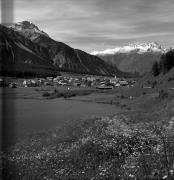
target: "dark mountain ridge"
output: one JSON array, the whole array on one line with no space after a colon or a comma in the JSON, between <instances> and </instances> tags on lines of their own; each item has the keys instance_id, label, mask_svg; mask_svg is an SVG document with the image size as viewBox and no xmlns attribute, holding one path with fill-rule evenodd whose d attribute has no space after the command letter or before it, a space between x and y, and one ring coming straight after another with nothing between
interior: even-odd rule
<instances>
[{"instance_id":1,"label":"dark mountain ridge","mask_svg":"<svg viewBox=\"0 0 174 180\"><path fill-rule=\"evenodd\" d=\"M1 38L0 47L0 54L1 52L0 60L1 74L4 75L19 75L23 76L27 74L36 75L47 75L52 74L50 75L56 74L57 69L56 68L52 66L53 61L49 57L47 49L38 45L38 44L33 43L31 40L27 39L18 33L4 26L0 25L0 40Z\"/></svg>"},{"instance_id":2,"label":"dark mountain ridge","mask_svg":"<svg viewBox=\"0 0 174 180\"><path fill-rule=\"evenodd\" d=\"M102 60L98 57L84 52L80 50L71 48L71 47L61 42L56 41L49 37L45 32L41 31L33 24L29 22L25 21L17 24L14 24L9 27L0 26L0 34L2 41L0 45L2 56L0 60L1 64L9 64L17 66L21 66L29 67L33 70L37 65L41 70L42 67L47 68L49 67L55 71L66 71L70 72L91 74L106 75L130 76L130 73L125 73L118 70L116 66L111 65Z\"/></svg>"}]
</instances>

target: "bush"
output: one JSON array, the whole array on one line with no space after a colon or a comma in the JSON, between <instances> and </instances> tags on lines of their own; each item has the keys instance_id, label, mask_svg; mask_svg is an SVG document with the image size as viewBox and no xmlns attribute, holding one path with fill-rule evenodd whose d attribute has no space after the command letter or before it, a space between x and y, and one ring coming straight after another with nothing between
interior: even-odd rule
<instances>
[{"instance_id":1,"label":"bush","mask_svg":"<svg viewBox=\"0 0 174 180\"><path fill-rule=\"evenodd\" d=\"M169 79L168 77L168 81L174 81L174 77L170 77Z\"/></svg>"},{"instance_id":2,"label":"bush","mask_svg":"<svg viewBox=\"0 0 174 180\"><path fill-rule=\"evenodd\" d=\"M122 99L127 98L123 95L121 95L120 98Z\"/></svg>"},{"instance_id":3,"label":"bush","mask_svg":"<svg viewBox=\"0 0 174 180\"><path fill-rule=\"evenodd\" d=\"M63 94L64 99L65 98L68 98L76 96L76 93L71 92L67 92Z\"/></svg>"},{"instance_id":4,"label":"bush","mask_svg":"<svg viewBox=\"0 0 174 180\"><path fill-rule=\"evenodd\" d=\"M45 97L49 97L50 95L50 93L48 92L43 92L42 96Z\"/></svg>"},{"instance_id":5,"label":"bush","mask_svg":"<svg viewBox=\"0 0 174 180\"><path fill-rule=\"evenodd\" d=\"M169 95L167 91L163 90L159 91L159 97L158 95L159 99L161 99L162 100L168 97L168 95Z\"/></svg>"},{"instance_id":6,"label":"bush","mask_svg":"<svg viewBox=\"0 0 174 180\"><path fill-rule=\"evenodd\" d=\"M152 87L153 88L155 88L156 84L157 86L157 81L156 80L152 82L151 81Z\"/></svg>"}]
</instances>

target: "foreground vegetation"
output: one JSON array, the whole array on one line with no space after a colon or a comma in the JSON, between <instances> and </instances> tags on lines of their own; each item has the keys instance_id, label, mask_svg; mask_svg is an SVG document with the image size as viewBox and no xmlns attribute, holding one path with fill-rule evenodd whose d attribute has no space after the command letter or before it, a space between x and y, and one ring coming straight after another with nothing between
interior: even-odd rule
<instances>
[{"instance_id":1,"label":"foreground vegetation","mask_svg":"<svg viewBox=\"0 0 174 180\"><path fill-rule=\"evenodd\" d=\"M82 96L91 94L95 92L100 92L94 89L70 89L72 90L67 89L61 90L55 89L50 91L44 90L46 91L42 90L40 91L43 91L42 96L45 97L49 98L49 99L62 97L67 98L73 97L76 96Z\"/></svg>"},{"instance_id":2,"label":"foreground vegetation","mask_svg":"<svg viewBox=\"0 0 174 180\"><path fill-rule=\"evenodd\" d=\"M93 179L160 179L170 177L172 180L174 167L174 118L170 118L169 121L157 122L150 122L129 123L129 118L124 115L118 115L113 117L96 117L86 120L82 120L75 126L71 127L70 125L60 129L60 128L55 129L48 132L44 132L33 135L26 140L19 142L12 148L8 154L3 156L4 176L5 174L6 179L26 179Z\"/></svg>"}]
</instances>

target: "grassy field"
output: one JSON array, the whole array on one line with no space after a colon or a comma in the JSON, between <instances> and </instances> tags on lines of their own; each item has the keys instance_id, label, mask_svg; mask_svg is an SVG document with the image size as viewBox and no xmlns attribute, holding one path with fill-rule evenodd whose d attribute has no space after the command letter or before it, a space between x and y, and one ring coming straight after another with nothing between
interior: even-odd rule
<instances>
[{"instance_id":1,"label":"grassy field","mask_svg":"<svg viewBox=\"0 0 174 180\"><path fill-rule=\"evenodd\" d=\"M94 117L89 119L79 119L72 124L68 123L63 126L51 129L48 131L41 131L38 133L32 134L27 138L15 144L6 155L3 156L4 173L7 179L45 179L50 180L63 179L109 179L165 179L163 178L173 179L174 161L174 92L167 89L145 89L141 87L137 88L121 88L105 91L98 91L94 89L68 89L48 87L50 88L38 89L35 92L42 98L59 98L58 94L63 93L62 97L68 93L76 94L73 96L67 96L65 100L72 101L78 101L108 104L117 108L117 114L113 116ZM50 93L47 97L42 95L46 92Z\"/></svg>"}]
</instances>

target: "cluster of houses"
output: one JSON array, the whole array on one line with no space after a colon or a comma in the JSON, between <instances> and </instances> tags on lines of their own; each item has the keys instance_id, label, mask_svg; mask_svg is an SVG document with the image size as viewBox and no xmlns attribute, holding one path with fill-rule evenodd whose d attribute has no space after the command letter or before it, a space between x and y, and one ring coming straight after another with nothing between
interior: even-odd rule
<instances>
[{"instance_id":1,"label":"cluster of houses","mask_svg":"<svg viewBox=\"0 0 174 180\"><path fill-rule=\"evenodd\" d=\"M17 88L17 83L13 82L6 82L4 79L0 78L0 87L4 87Z\"/></svg>"},{"instance_id":2,"label":"cluster of houses","mask_svg":"<svg viewBox=\"0 0 174 180\"><path fill-rule=\"evenodd\" d=\"M134 86L132 85L136 82L133 80L128 80L121 78L114 77L112 78L107 77L91 76L74 77L72 76L57 76L56 78L50 77L48 77L44 79L26 80L23 81L23 85L24 87L39 86L45 85L46 86L50 85L51 86L57 85L58 86L73 86L88 87L107 88L111 87L128 86Z\"/></svg>"},{"instance_id":3,"label":"cluster of houses","mask_svg":"<svg viewBox=\"0 0 174 180\"><path fill-rule=\"evenodd\" d=\"M20 83L19 82L18 86L27 87L49 86L71 86L90 87L95 87L101 89L113 89L114 87L125 86L134 86L132 85L136 82L133 80L127 80L122 78L112 77L91 76L79 76L77 77L64 75L60 76L55 77L57 78L49 77L45 78L25 79Z\"/></svg>"}]
</instances>

